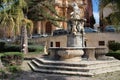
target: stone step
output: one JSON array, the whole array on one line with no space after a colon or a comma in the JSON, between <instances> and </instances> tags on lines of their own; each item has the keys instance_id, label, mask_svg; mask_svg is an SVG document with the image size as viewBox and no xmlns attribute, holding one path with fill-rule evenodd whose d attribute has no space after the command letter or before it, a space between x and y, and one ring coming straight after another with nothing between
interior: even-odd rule
<instances>
[{"instance_id":1,"label":"stone step","mask_svg":"<svg viewBox=\"0 0 120 80\"><path fill-rule=\"evenodd\" d=\"M32 61L38 68L49 69L56 70L60 70L73 71L87 72L92 72L93 73L97 71L98 72L104 69L104 71L110 68L115 67L116 67L117 70L117 67L120 67L120 62L117 62L117 61L113 63L109 64L111 63L106 62L106 64L102 64L89 66L89 65L85 67L81 67L73 66L75 67L71 66L67 66L59 65L60 66L56 65L57 66L53 65L48 65L44 64L46 65L40 63L35 60L32 60Z\"/></svg>"},{"instance_id":2,"label":"stone step","mask_svg":"<svg viewBox=\"0 0 120 80\"><path fill-rule=\"evenodd\" d=\"M120 61L118 60L110 60L98 61L100 60L94 61L87 61L85 60L78 62L59 61L49 60L41 58L37 58L33 60L29 63L29 64L32 69L37 72L49 73L60 74L72 75L87 76L92 76L98 74L110 72L116 71L120 71Z\"/></svg>"},{"instance_id":3,"label":"stone step","mask_svg":"<svg viewBox=\"0 0 120 80\"><path fill-rule=\"evenodd\" d=\"M80 76L89 77L93 76L93 74L88 72L84 72L74 71L69 71L55 70L49 70L37 68L36 69L35 65L30 62L28 63L30 67L31 67L33 71L38 72L45 73L49 74L48 73L52 74L56 74L69 75L73 75L78 76L76 75Z\"/></svg>"},{"instance_id":4,"label":"stone step","mask_svg":"<svg viewBox=\"0 0 120 80\"><path fill-rule=\"evenodd\" d=\"M93 73L94 75L99 74L111 72L120 71L120 65L116 66L113 66L101 68L92 70L90 70L90 73Z\"/></svg>"},{"instance_id":5,"label":"stone step","mask_svg":"<svg viewBox=\"0 0 120 80\"><path fill-rule=\"evenodd\" d=\"M77 62L72 62L58 61L51 61L53 60L49 61L51 60L46 60L42 58L36 58L37 61L42 64L49 65L60 66L64 66L77 67L86 67L90 69L92 69L94 66L94 69L97 68L105 67L110 66L115 66L120 65L120 61L118 60L108 60L102 61L104 60L100 61L101 60L97 61L86 61L88 60Z\"/></svg>"},{"instance_id":6,"label":"stone step","mask_svg":"<svg viewBox=\"0 0 120 80\"><path fill-rule=\"evenodd\" d=\"M62 61L58 61L50 60L42 58L35 58L39 63L48 65L61 66L70 66L83 67L88 66L86 64L77 62L72 62Z\"/></svg>"},{"instance_id":7,"label":"stone step","mask_svg":"<svg viewBox=\"0 0 120 80\"><path fill-rule=\"evenodd\" d=\"M92 68L96 69L109 67L120 66L120 61L116 60L111 60L113 61L102 61L105 63L99 63L91 65L88 65L88 66L91 70Z\"/></svg>"},{"instance_id":8,"label":"stone step","mask_svg":"<svg viewBox=\"0 0 120 80\"><path fill-rule=\"evenodd\" d=\"M36 65L35 66L42 69L46 69L57 70L61 70L72 71L76 71L85 72L89 72L89 68L83 67L79 67L73 66L75 67L71 66L65 66L61 65L61 66L56 65L55 67L55 65L51 65L41 64L35 60L32 60L32 63Z\"/></svg>"},{"instance_id":9,"label":"stone step","mask_svg":"<svg viewBox=\"0 0 120 80\"><path fill-rule=\"evenodd\" d=\"M41 58L35 58L39 63L49 65L63 66L72 66L81 67L85 67L89 65L87 63L86 65L87 61L85 62L80 62L82 61L77 62L71 61L60 61L52 60Z\"/></svg>"}]
</instances>

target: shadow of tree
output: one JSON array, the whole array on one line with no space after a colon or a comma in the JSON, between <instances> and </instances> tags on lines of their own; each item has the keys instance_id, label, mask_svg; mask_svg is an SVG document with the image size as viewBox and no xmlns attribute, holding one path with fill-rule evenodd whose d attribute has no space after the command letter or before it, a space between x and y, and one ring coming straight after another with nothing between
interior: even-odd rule
<instances>
[{"instance_id":1,"label":"shadow of tree","mask_svg":"<svg viewBox=\"0 0 120 80\"><path fill-rule=\"evenodd\" d=\"M40 73L36 72L28 71L20 71L22 72L12 75L14 77L11 77L11 79L16 80L66 80L65 76L61 75L49 74ZM14 76L15 75L17 76Z\"/></svg>"}]
</instances>

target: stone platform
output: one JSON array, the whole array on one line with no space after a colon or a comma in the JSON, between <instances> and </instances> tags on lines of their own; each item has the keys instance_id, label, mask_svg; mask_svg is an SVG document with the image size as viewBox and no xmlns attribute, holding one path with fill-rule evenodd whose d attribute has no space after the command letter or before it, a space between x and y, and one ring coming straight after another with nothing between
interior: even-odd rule
<instances>
[{"instance_id":1,"label":"stone platform","mask_svg":"<svg viewBox=\"0 0 120 80\"><path fill-rule=\"evenodd\" d=\"M46 73L55 74L70 75L74 75L81 76L90 77L95 75L109 72L120 71L120 61L115 59L105 60L101 60L89 61L85 59L84 59L81 61L79 61L79 59L79 58L74 58L76 59L78 59L78 60L75 61L73 57L73 59L72 59L64 61L60 61L48 60L48 58L42 57L40 58L36 58L30 62L28 63L32 70L36 72Z\"/></svg>"}]
</instances>

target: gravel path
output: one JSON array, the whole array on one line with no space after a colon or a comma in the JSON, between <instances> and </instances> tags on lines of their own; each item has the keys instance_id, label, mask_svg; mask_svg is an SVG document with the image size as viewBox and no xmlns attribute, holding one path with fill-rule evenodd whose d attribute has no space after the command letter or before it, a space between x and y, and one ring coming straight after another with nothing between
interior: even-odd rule
<instances>
[{"instance_id":1,"label":"gravel path","mask_svg":"<svg viewBox=\"0 0 120 80\"><path fill-rule=\"evenodd\" d=\"M93 77L87 77L73 76L61 75L49 74L39 73L31 71L31 70L27 63L29 61L24 61L22 66L21 66L23 71L20 73L18 74L20 75L16 75L13 80L120 80L120 72L115 72L103 74L97 75Z\"/></svg>"}]
</instances>

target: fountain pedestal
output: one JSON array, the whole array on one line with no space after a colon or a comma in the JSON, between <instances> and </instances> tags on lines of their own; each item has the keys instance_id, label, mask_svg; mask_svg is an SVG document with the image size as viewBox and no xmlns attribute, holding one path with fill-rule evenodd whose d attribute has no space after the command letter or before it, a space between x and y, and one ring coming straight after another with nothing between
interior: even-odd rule
<instances>
[{"instance_id":1,"label":"fountain pedestal","mask_svg":"<svg viewBox=\"0 0 120 80\"><path fill-rule=\"evenodd\" d=\"M71 35L67 35L67 47L84 47L84 44L83 35L79 33L75 35L69 34Z\"/></svg>"}]
</instances>

